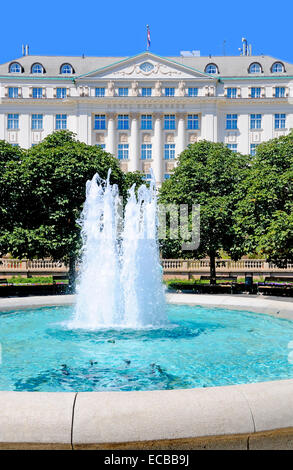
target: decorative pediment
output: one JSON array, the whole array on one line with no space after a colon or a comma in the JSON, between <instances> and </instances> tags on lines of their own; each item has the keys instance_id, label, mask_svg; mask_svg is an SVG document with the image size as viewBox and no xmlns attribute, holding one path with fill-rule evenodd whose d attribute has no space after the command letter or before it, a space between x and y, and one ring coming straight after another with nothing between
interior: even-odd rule
<instances>
[{"instance_id":1,"label":"decorative pediment","mask_svg":"<svg viewBox=\"0 0 293 470\"><path fill-rule=\"evenodd\" d=\"M157 56L146 51L145 53L119 61L108 66L77 77L79 79L97 79L116 80L129 78L130 80L149 79L155 80L174 79L185 80L183 79L195 78L213 81L215 78L210 76L191 67L186 66L169 59Z\"/></svg>"},{"instance_id":2,"label":"decorative pediment","mask_svg":"<svg viewBox=\"0 0 293 470\"><path fill-rule=\"evenodd\" d=\"M161 78L166 77L179 78L184 76L183 71L169 66L165 64L152 61L148 61L141 64L135 64L120 70L113 72L113 77L117 78L121 77L140 78L150 77L155 78Z\"/></svg>"}]
</instances>

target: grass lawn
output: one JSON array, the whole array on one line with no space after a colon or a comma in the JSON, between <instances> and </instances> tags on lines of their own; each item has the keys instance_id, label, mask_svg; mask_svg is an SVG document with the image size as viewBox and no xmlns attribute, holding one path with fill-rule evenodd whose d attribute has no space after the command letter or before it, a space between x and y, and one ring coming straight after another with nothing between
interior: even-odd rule
<instances>
[{"instance_id":1,"label":"grass lawn","mask_svg":"<svg viewBox=\"0 0 293 470\"><path fill-rule=\"evenodd\" d=\"M11 284L18 285L22 285L27 284L25 285L36 284L53 284L53 277L51 276L45 276L47 277L41 276L36 276L28 278L26 278L19 276L14 276L12 277L7 279L8 283ZM67 282L69 281L65 280L61 282L64 283L69 283Z\"/></svg>"}]
</instances>

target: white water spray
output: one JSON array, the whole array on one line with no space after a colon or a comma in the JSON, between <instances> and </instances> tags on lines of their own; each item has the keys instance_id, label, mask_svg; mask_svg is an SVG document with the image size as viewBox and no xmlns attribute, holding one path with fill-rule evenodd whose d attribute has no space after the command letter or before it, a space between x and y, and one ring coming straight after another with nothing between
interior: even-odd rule
<instances>
[{"instance_id":1,"label":"white water spray","mask_svg":"<svg viewBox=\"0 0 293 470\"><path fill-rule=\"evenodd\" d=\"M155 185L153 179L148 189L145 185L139 186L136 197L134 185L130 190L124 213L124 220L121 214L122 209L117 186L111 186L109 180L111 175L109 170L107 181L103 181L97 174L86 185L86 199L81 218L82 222L83 254L80 277L77 292L77 301L75 314L71 327L95 329L114 327L137 328L166 325L165 300L157 237L157 206Z\"/></svg>"}]
</instances>

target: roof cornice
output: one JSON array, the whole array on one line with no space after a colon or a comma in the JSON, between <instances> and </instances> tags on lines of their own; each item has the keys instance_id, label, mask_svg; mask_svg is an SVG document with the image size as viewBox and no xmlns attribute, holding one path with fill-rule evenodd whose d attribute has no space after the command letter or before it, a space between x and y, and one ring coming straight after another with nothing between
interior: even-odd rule
<instances>
[{"instance_id":1,"label":"roof cornice","mask_svg":"<svg viewBox=\"0 0 293 470\"><path fill-rule=\"evenodd\" d=\"M222 82L225 80L268 80L293 79L293 76L289 76L287 75L285 76L261 76L237 77L218 77L220 82Z\"/></svg>"}]
</instances>

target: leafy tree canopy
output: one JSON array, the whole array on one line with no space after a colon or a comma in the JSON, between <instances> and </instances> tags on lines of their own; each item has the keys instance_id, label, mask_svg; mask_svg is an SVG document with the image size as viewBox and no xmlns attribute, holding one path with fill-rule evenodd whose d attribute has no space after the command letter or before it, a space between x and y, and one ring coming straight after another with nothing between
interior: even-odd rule
<instances>
[{"instance_id":1,"label":"leafy tree canopy","mask_svg":"<svg viewBox=\"0 0 293 470\"><path fill-rule=\"evenodd\" d=\"M293 131L289 135L268 141L258 146L250 170L238 188L240 194L245 194L244 198L239 198L236 214L237 224L236 234L245 237L244 247L246 252L258 251L268 259L282 266L293 259L293 217L292 213L293 205Z\"/></svg>"},{"instance_id":2,"label":"leafy tree canopy","mask_svg":"<svg viewBox=\"0 0 293 470\"><path fill-rule=\"evenodd\" d=\"M85 183L97 172L105 180L110 167L111 173L110 181L117 184L122 192L125 191L125 178L116 159L98 147L87 145L76 140L72 132L62 130L49 135L43 142L27 151L19 150L15 154L9 146L7 160L12 155L12 161L2 171L1 177L3 193L7 197L0 203L2 212L7 215L6 220L2 220L2 228L0 236L0 249L3 255L8 252L17 257L40 258L49 257L67 262L79 253L80 245L80 228L77 222L85 199Z\"/></svg>"},{"instance_id":3,"label":"leafy tree canopy","mask_svg":"<svg viewBox=\"0 0 293 470\"><path fill-rule=\"evenodd\" d=\"M239 183L249 169L249 162L248 157L234 153L221 143L214 143L206 141L201 141L190 146L182 152L179 158L179 163L174 170L169 180L164 182L160 191L160 203L188 204L190 209L193 204L200 204L200 245L197 251L188 253L180 251L180 240L173 241L169 239L162 243L163 256L170 257L185 256L199 257L210 256L212 265L220 249L224 249L235 259L239 258L242 254L241 246L235 246L234 217L235 205L237 201L236 196L236 189Z\"/></svg>"}]
</instances>

